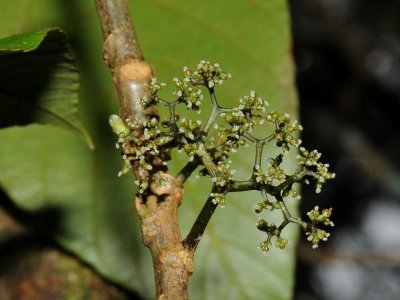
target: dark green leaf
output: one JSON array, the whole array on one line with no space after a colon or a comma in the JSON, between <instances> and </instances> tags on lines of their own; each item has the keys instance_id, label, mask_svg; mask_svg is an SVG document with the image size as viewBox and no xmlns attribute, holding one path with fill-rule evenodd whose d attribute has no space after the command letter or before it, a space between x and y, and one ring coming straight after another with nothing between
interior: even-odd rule
<instances>
[{"instance_id":1,"label":"dark green leaf","mask_svg":"<svg viewBox=\"0 0 400 300\"><path fill-rule=\"evenodd\" d=\"M0 184L7 194L22 208L36 215L40 211L51 211L44 220L39 220L46 231L68 249L73 251L110 279L120 282L131 288L142 288L141 292L152 293L151 285L152 271L149 253L143 249L141 240L137 233L138 223L134 206L132 190L128 188L129 177L117 178L117 169L110 169L110 162L116 166L120 163L118 158L109 158L109 149L105 148L92 151L75 135L68 131L53 126L39 125L30 125L22 127L10 127L0 131L0 139L2 143L0 150Z\"/></svg>"},{"instance_id":2,"label":"dark green leaf","mask_svg":"<svg viewBox=\"0 0 400 300\"><path fill-rule=\"evenodd\" d=\"M27 32L15 35L10 36L0 39L0 55L4 55L13 52L29 52L37 49L42 43L46 37L56 34L60 34L58 40L65 43L66 39L66 35L61 31L57 29L46 29L41 31L31 32Z\"/></svg>"},{"instance_id":3,"label":"dark green leaf","mask_svg":"<svg viewBox=\"0 0 400 300\"><path fill-rule=\"evenodd\" d=\"M79 86L79 75L77 67L67 42L67 37L64 32L56 28L15 35L0 39L0 128L15 125L25 125L31 123L40 123L58 125L73 131L86 141L90 147L94 147L91 139L78 117L77 109Z\"/></svg>"}]
</instances>

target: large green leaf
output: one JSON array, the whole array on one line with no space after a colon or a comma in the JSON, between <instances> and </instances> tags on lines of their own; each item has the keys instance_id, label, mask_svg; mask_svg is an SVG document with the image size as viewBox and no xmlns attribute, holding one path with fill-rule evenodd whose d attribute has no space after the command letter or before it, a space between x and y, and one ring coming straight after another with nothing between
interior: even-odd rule
<instances>
[{"instance_id":1,"label":"large green leaf","mask_svg":"<svg viewBox=\"0 0 400 300\"><path fill-rule=\"evenodd\" d=\"M107 115L116 110L116 96L109 73L101 60L101 38L98 22L92 1L69 1L37 0L29 10L25 9L24 18L19 17L21 12L15 9L15 24L7 34L15 33L18 28L61 25L71 34L72 42L82 69L82 113L95 137L97 150L91 153L70 133L51 127L34 125L22 128L9 128L0 132L0 184L17 204L29 211L34 211L44 206L56 207L61 213L55 235L62 244L91 264L103 275L139 292L149 300L154 296L153 272L148 250L142 246L133 204L132 178L126 177L119 180L116 176L120 164L118 154L114 149L110 131L107 127ZM290 38L288 12L285 0L261 1L130 1L137 29L145 56L151 62L162 81L167 81L178 75L183 65L194 66L201 58L219 62L226 71L232 73L233 78L217 90L219 99L226 105L233 105L252 89L270 101L271 109L296 114L297 106L293 81L293 68L290 55ZM231 196L225 208L217 210L196 253L196 269L191 280L191 299L291 299L293 285L294 253L297 232L295 227L286 229L283 235L291 241L289 249L282 251L273 250L265 257L257 247L260 241L266 237L255 229L257 218L252 207L259 199L258 193L242 193ZM185 199L179 213L183 234L187 233L201 207L210 188L210 182L205 179L191 179L185 187ZM236 156L238 176L246 177L251 168L253 153L246 152Z\"/></svg>"},{"instance_id":2,"label":"large green leaf","mask_svg":"<svg viewBox=\"0 0 400 300\"><path fill-rule=\"evenodd\" d=\"M66 33L56 28L49 28L43 30L23 33L10 36L0 39L0 104L2 108L0 112L0 128L18 124L23 125L31 123L40 123L60 125L75 132L85 140L93 148L91 139L78 117L77 109L79 86L79 75L75 61L68 46Z\"/></svg>"},{"instance_id":3,"label":"large green leaf","mask_svg":"<svg viewBox=\"0 0 400 300\"><path fill-rule=\"evenodd\" d=\"M29 125L24 127L11 127L0 131L0 139L5 146L0 147L0 183L10 198L34 215L39 211L52 211L53 215L48 216L47 220L37 220L49 233L53 235L64 245L76 253L104 274L132 288L143 286L143 291L150 290L145 278L151 278L152 270L141 265L151 263L142 257L148 255L140 250L141 240L135 231L138 227L128 178L120 179L108 169L110 164L118 165L119 160L109 158L109 150L114 147L99 149L94 153L84 145L79 138L69 132L53 126Z\"/></svg>"}]
</instances>

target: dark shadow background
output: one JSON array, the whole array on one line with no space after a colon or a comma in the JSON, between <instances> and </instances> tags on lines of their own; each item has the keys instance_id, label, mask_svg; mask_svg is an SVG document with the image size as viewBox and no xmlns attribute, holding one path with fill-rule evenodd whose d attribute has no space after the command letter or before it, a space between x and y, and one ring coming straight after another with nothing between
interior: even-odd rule
<instances>
[{"instance_id":1,"label":"dark shadow background","mask_svg":"<svg viewBox=\"0 0 400 300\"><path fill-rule=\"evenodd\" d=\"M321 194L316 196L312 188L303 190L302 216L317 203L321 207L333 207L335 224L330 241L314 252L303 238L299 244L295 299L300 300L326 299L345 300L349 299L378 300L400 299L400 127L398 123L400 112L400 0L377 1L371 0L290 0L294 41L294 54L297 70L297 83L301 106L301 119L304 127L303 144L310 149L316 148L323 153L323 161L330 162L331 168L336 174L336 179L325 186Z\"/></svg>"}]
</instances>

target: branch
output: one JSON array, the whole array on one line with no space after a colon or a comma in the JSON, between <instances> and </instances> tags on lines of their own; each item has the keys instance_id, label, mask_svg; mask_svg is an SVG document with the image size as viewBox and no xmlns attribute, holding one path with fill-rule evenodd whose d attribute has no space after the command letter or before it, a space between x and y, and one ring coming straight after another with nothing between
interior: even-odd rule
<instances>
[{"instance_id":1,"label":"branch","mask_svg":"<svg viewBox=\"0 0 400 300\"><path fill-rule=\"evenodd\" d=\"M147 88L148 84L152 78L152 69L150 65L144 61L135 30L130 15L126 0L95 0L97 10L104 38L103 51L103 57L105 62L109 67L113 75L113 79L117 89L120 101L120 114L123 120L128 118L137 120L142 124L146 119L145 115L152 112L145 112L141 106L139 100L145 96L150 96Z\"/></svg>"},{"instance_id":2,"label":"branch","mask_svg":"<svg viewBox=\"0 0 400 300\"><path fill-rule=\"evenodd\" d=\"M160 168L153 167L146 178L148 185L141 196L136 198L136 208L141 221L140 225L144 244L149 248L152 255L155 276L156 294L157 299L188 299L188 284L189 278L193 271L193 252L184 249L178 223L177 210L182 201L183 190L181 182L167 172L166 167ZM125 123L127 119L137 121L141 127L133 133L138 140L143 138L143 126L145 121L154 116L159 116L154 106L144 110L140 102L142 98L151 96L148 87L152 78L152 67L144 61L143 57L127 5L127 0L95 0L100 22L104 37L103 54L104 60L111 70L120 100L120 116ZM139 170L138 160L133 160L132 165L137 179L142 179ZM123 147L124 155L130 155L129 149L133 146L128 143ZM153 166L161 165L162 160L156 157L152 162Z\"/></svg>"},{"instance_id":3,"label":"branch","mask_svg":"<svg viewBox=\"0 0 400 300\"><path fill-rule=\"evenodd\" d=\"M186 238L183 242L183 246L190 251L194 251L198 245L210 220L218 205L212 202L212 198L213 197L209 196L201 211L198 216Z\"/></svg>"},{"instance_id":4,"label":"branch","mask_svg":"<svg viewBox=\"0 0 400 300\"><path fill-rule=\"evenodd\" d=\"M182 185L187 179L200 164L201 166L201 160L197 157L195 157L194 160L188 162L177 175L176 178Z\"/></svg>"},{"instance_id":5,"label":"branch","mask_svg":"<svg viewBox=\"0 0 400 300\"><path fill-rule=\"evenodd\" d=\"M105 46L106 63L112 68L116 66L138 60L143 60L143 57L138 40L130 15L127 2L126 1L104 0L96 0L96 6L99 16L101 22L101 26L106 45Z\"/></svg>"},{"instance_id":6,"label":"branch","mask_svg":"<svg viewBox=\"0 0 400 300\"><path fill-rule=\"evenodd\" d=\"M294 183L302 180L304 176L308 175L308 172L303 172L295 176L291 176L284 182L277 186L260 184L251 179L246 181L235 181L228 186L224 191L225 193L234 192L240 192L254 190L263 190L275 196L283 205L282 209L286 222L293 222L299 224L304 228L306 227L306 223L291 216L280 194L281 191ZM210 220L218 205L212 201L213 197L209 196L198 216L185 240L183 242L184 247L189 250L194 251L198 245ZM214 186L211 193L215 192L218 189Z\"/></svg>"}]
</instances>

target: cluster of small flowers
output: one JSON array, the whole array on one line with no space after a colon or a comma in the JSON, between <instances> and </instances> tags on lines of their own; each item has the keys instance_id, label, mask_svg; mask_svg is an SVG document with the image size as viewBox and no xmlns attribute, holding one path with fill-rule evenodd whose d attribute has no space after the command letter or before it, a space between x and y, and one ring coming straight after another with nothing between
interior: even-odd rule
<instances>
[{"instance_id":1,"label":"cluster of small flowers","mask_svg":"<svg viewBox=\"0 0 400 300\"><path fill-rule=\"evenodd\" d=\"M218 63L211 63L206 60L202 60L197 66L196 71L191 71L188 67L184 67L183 72L186 78L187 78L196 84L205 84L208 88L212 88L217 84L221 85L226 79L231 78L231 74L229 74L223 71Z\"/></svg>"},{"instance_id":2,"label":"cluster of small flowers","mask_svg":"<svg viewBox=\"0 0 400 300\"><path fill-rule=\"evenodd\" d=\"M232 161L230 160L221 160L217 162L217 168L218 174L222 174L215 177L211 178L211 181L217 186L223 187L234 181L234 177L233 176L236 172L236 170L231 170L231 165Z\"/></svg>"},{"instance_id":3,"label":"cluster of small flowers","mask_svg":"<svg viewBox=\"0 0 400 300\"><path fill-rule=\"evenodd\" d=\"M173 79L176 89L173 93L178 96L178 101L184 103L188 109L191 109L195 111L201 112L200 108L203 98L202 92L199 86L194 85L189 77L185 77L182 81L177 78Z\"/></svg>"},{"instance_id":4,"label":"cluster of small flowers","mask_svg":"<svg viewBox=\"0 0 400 300\"><path fill-rule=\"evenodd\" d=\"M228 157L230 153L236 153L239 147L246 144L246 142L241 136L238 132L240 126L226 127L221 125L215 124L214 127L217 132L217 137L216 142L210 140L207 146L209 150L213 149L212 152L214 152L213 156L217 159L219 158Z\"/></svg>"},{"instance_id":5,"label":"cluster of small flowers","mask_svg":"<svg viewBox=\"0 0 400 300\"><path fill-rule=\"evenodd\" d=\"M318 248L320 241L327 241L329 236L330 236L330 233L328 233L324 230L317 228L313 228L311 231L307 232L306 231L307 239L307 240L311 242L312 244L312 248L314 249Z\"/></svg>"},{"instance_id":6,"label":"cluster of small flowers","mask_svg":"<svg viewBox=\"0 0 400 300\"><path fill-rule=\"evenodd\" d=\"M246 140L242 138L244 133L251 133L255 125L259 125L263 123L263 119L261 115L257 115L252 111L265 111L265 108L268 104L268 102L263 100L259 97L258 98L253 90L250 94L239 100L241 103L239 106L226 111L221 112L220 115L227 125L223 126L215 123L214 127L217 131L217 144L211 143L211 147L215 147L220 156L226 156L237 151L239 147L247 145Z\"/></svg>"},{"instance_id":7,"label":"cluster of small flowers","mask_svg":"<svg viewBox=\"0 0 400 300\"><path fill-rule=\"evenodd\" d=\"M281 210L282 208L282 204L279 202L271 202L267 199L262 202L258 203L254 206L255 212L255 213L259 214L260 213L264 210L273 210L277 209Z\"/></svg>"},{"instance_id":8,"label":"cluster of small flowers","mask_svg":"<svg viewBox=\"0 0 400 300\"><path fill-rule=\"evenodd\" d=\"M222 156L216 151L212 151L210 157L212 160L212 166L209 166L210 170L204 169L199 172L199 176L204 176L208 174L211 176L211 180L216 187L222 187L220 188L226 187L230 184L234 182L234 175L237 170L231 169L231 165L232 161L228 160L226 156ZM201 143L202 147L205 146Z\"/></svg>"},{"instance_id":9,"label":"cluster of small flowers","mask_svg":"<svg viewBox=\"0 0 400 300\"><path fill-rule=\"evenodd\" d=\"M274 160L270 160L269 162L269 166L266 171L265 171L260 168L255 170L254 174L256 182L258 183L265 184L269 184L273 183L274 180L278 182L278 183L283 181L286 177L286 175L284 172L284 170L277 165L272 162Z\"/></svg>"},{"instance_id":10,"label":"cluster of small flowers","mask_svg":"<svg viewBox=\"0 0 400 300\"><path fill-rule=\"evenodd\" d=\"M223 208L225 205L225 196L227 196L223 193L210 193L210 195L212 202L214 205L218 205Z\"/></svg>"},{"instance_id":11,"label":"cluster of small flowers","mask_svg":"<svg viewBox=\"0 0 400 300\"><path fill-rule=\"evenodd\" d=\"M149 92L153 95L149 98L150 97L144 97L140 99L140 102L143 107L148 107L157 103L157 93L161 91L166 85L166 83L158 83L157 78L153 77L148 87Z\"/></svg>"},{"instance_id":12,"label":"cluster of small flowers","mask_svg":"<svg viewBox=\"0 0 400 300\"><path fill-rule=\"evenodd\" d=\"M140 100L140 104L144 107L147 107L155 103L154 102L151 98L146 97L142 97Z\"/></svg>"},{"instance_id":13,"label":"cluster of small flowers","mask_svg":"<svg viewBox=\"0 0 400 300\"><path fill-rule=\"evenodd\" d=\"M293 188L289 190L282 195L283 197L287 197L289 196L297 200L300 200L301 198L301 196L299 192L294 188Z\"/></svg>"},{"instance_id":14,"label":"cluster of small flowers","mask_svg":"<svg viewBox=\"0 0 400 300\"><path fill-rule=\"evenodd\" d=\"M298 137L293 136L295 132L302 131L303 127L296 121L298 120L291 121L289 114L280 114L276 112L265 113L265 119L269 122L274 123L276 128L275 133L275 138L277 146L282 148L285 154L289 151L289 146L298 147L302 143L301 139L296 138Z\"/></svg>"},{"instance_id":15,"label":"cluster of small flowers","mask_svg":"<svg viewBox=\"0 0 400 300\"><path fill-rule=\"evenodd\" d=\"M166 85L166 83L160 82L162 83L158 83L157 78L153 77L148 87L149 90L151 94L155 95L163 89Z\"/></svg>"},{"instance_id":16,"label":"cluster of small flowers","mask_svg":"<svg viewBox=\"0 0 400 300\"><path fill-rule=\"evenodd\" d=\"M189 120L185 118L182 118L177 124L179 133L184 134L185 138L191 140L189 141L194 141L200 132L202 128L202 121L200 120Z\"/></svg>"},{"instance_id":17,"label":"cluster of small flowers","mask_svg":"<svg viewBox=\"0 0 400 300\"><path fill-rule=\"evenodd\" d=\"M319 161L321 154L317 150L309 151L302 147L300 149L300 154L296 156L300 165L304 165L306 169L312 171L311 175L317 180L316 187L316 193L320 193L323 185L326 181L335 178L335 174L328 171L329 164L324 164Z\"/></svg>"},{"instance_id":18,"label":"cluster of small flowers","mask_svg":"<svg viewBox=\"0 0 400 300\"><path fill-rule=\"evenodd\" d=\"M273 207L272 206L269 202L270 201L265 201L257 203L254 207L255 213L260 214L263 210L267 210Z\"/></svg>"},{"instance_id":19,"label":"cluster of small flowers","mask_svg":"<svg viewBox=\"0 0 400 300\"><path fill-rule=\"evenodd\" d=\"M320 223L325 225L328 226L334 226L334 224L330 219L332 212L332 208L327 209L323 209L321 213L318 206L315 206L314 209L308 212L307 215L314 225L315 224Z\"/></svg>"},{"instance_id":20,"label":"cluster of small flowers","mask_svg":"<svg viewBox=\"0 0 400 300\"><path fill-rule=\"evenodd\" d=\"M222 175L214 177L211 178L211 180L216 186L223 187L227 186L229 183L233 181L233 177L231 173L224 170L222 174L221 172Z\"/></svg>"},{"instance_id":21,"label":"cluster of small flowers","mask_svg":"<svg viewBox=\"0 0 400 300\"><path fill-rule=\"evenodd\" d=\"M231 77L231 75L222 71L218 63L213 64L208 61L203 60L198 65L196 70L192 71L187 67L183 67L183 73L185 77L181 80L177 78L173 79L176 89L173 93L178 97L177 101L185 104L187 108L196 111L201 112L200 106L204 97L200 88L200 85L204 85L211 89L217 84L222 84L227 79ZM158 102L157 93L167 84L163 83L158 83L156 78L153 78L149 86L149 90L152 95L150 98L144 97L140 100L143 107L147 107Z\"/></svg>"},{"instance_id":22,"label":"cluster of small flowers","mask_svg":"<svg viewBox=\"0 0 400 300\"><path fill-rule=\"evenodd\" d=\"M319 207L315 205L314 209L307 213L307 217L308 216L312 223L311 230L307 231L306 234L308 237L306 239L312 243L313 250L318 247L320 241L327 241L330 234L324 230L318 228L314 225L323 224L327 226L334 226L334 223L330 219L331 214L333 210L331 208L322 210L322 212L319 211Z\"/></svg>"},{"instance_id":23,"label":"cluster of small flowers","mask_svg":"<svg viewBox=\"0 0 400 300\"><path fill-rule=\"evenodd\" d=\"M158 136L161 132L159 121L155 118L153 117L152 119L145 121L144 125L143 123L144 128L143 133L145 141L146 140L151 140Z\"/></svg>"},{"instance_id":24,"label":"cluster of small flowers","mask_svg":"<svg viewBox=\"0 0 400 300\"><path fill-rule=\"evenodd\" d=\"M160 136L161 132L161 126L159 121L155 118L146 121L143 125L143 139L136 138L133 132L139 128L138 121L128 119L124 121L117 115L112 115L109 120L110 125L119 138L116 147L121 148L123 153L122 158L124 162L122 170L118 173L118 177L128 173L132 168L133 162L138 161L137 170L138 178L135 182L139 187L141 194L148 186L149 171L153 168L150 162L152 161L154 157L160 154L159 147L171 140L171 137L165 136Z\"/></svg>"},{"instance_id":25,"label":"cluster of small flowers","mask_svg":"<svg viewBox=\"0 0 400 300\"><path fill-rule=\"evenodd\" d=\"M127 174L135 164L137 177L135 183L139 186L139 190L142 194L148 187L149 174L153 168L152 164L160 158L164 165L170 158L170 149L165 146L177 147L178 152L185 152L191 162L199 157L204 169L198 174L210 176L213 183L213 191L210 195L211 202L224 208L226 192L234 182L235 171L231 169L230 155L235 152L242 146L248 146L249 141L255 143L257 147L256 161L252 177L255 181L249 181L255 188L259 188L264 199L254 207L257 214L265 210L281 210L284 214L285 221L278 227L262 219L257 222L257 228L267 234L267 239L260 244L260 248L265 252L269 250L272 238L276 238L275 246L283 250L289 242L279 236L286 225L292 222L300 224L307 229L307 238L316 249L320 241L326 241L330 234L316 226L320 224L332 227L334 223L330 221L331 209L324 209L321 213L317 206L307 214L312 223L291 219L285 212L286 207L283 201L268 201L267 193L287 197L300 198L292 183L307 181L306 176L316 179L316 193L320 192L323 184L329 179L333 179L336 175L328 171L329 165L320 163L321 154L315 150L310 152L301 147L297 158L302 169L293 175L287 175L280 166L284 156L292 147L300 147L301 141L297 135L303 128L296 120L292 121L289 114L280 114L274 111L267 112L268 102L257 96L254 91L240 99L240 104L234 108L221 108L217 102L214 93L214 87L221 84L231 75L223 72L218 64L213 64L208 61L201 61L193 72L184 66L182 80L174 78L176 100L169 103L156 96L166 84L158 83L156 78L152 79L148 89L152 96L141 98L142 107L158 104L168 107L170 116L168 120L161 122L156 118L149 119L140 127L136 120L122 120L117 115L110 116L110 125L118 136L117 148L122 148L123 167L118 175ZM208 87L213 107L213 111L204 126L201 120L179 119L176 107L182 103L186 108L200 113L203 96L200 86ZM267 167L261 168L261 155L260 146L275 140L277 146L281 148L280 154L274 158L269 158ZM252 135L253 127L271 122L275 128L271 135L260 140ZM136 135L140 132L144 133L140 137Z\"/></svg>"},{"instance_id":26,"label":"cluster of small flowers","mask_svg":"<svg viewBox=\"0 0 400 300\"><path fill-rule=\"evenodd\" d=\"M238 107L237 108L233 108L230 112L223 115L224 116L224 120L232 127L232 133L238 137L239 134L244 134L242 133L247 132L251 131L252 127L252 123L250 121L249 115L246 115L243 111L243 110Z\"/></svg>"},{"instance_id":27,"label":"cluster of small flowers","mask_svg":"<svg viewBox=\"0 0 400 300\"><path fill-rule=\"evenodd\" d=\"M245 96L244 97L240 99L240 104L239 109L244 110L252 110L259 111L265 113L266 111L266 107L270 106L269 105L268 101L264 100L260 97L257 97L256 92L254 91L250 91L250 94Z\"/></svg>"},{"instance_id":28,"label":"cluster of small flowers","mask_svg":"<svg viewBox=\"0 0 400 300\"><path fill-rule=\"evenodd\" d=\"M182 144L179 148L178 146L178 153L181 153L183 150L189 157L189 161L193 161L197 151L199 148L199 144L197 143L187 143L183 145Z\"/></svg>"},{"instance_id":29,"label":"cluster of small flowers","mask_svg":"<svg viewBox=\"0 0 400 300\"><path fill-rule=\"evenodd\" d=\"M231 170L231 165L232 161L227 159L223 160L218 161L216 166L219 174L225 174L225 176L224 180L228 182L230 182L234 180L233 176L236 172L236 170L232 169Z\"/></svg>"},{"instance_id":30,"label":"cluster of small flowers","mask_svg":"<svg viewBox=\"0 0 400 300\"><path fill-rule=\"evenodd\" d=\"M280 236L280 231L275 224L269 224L266 220L262 219L259 219L256 225L259 230L264 232L267 233L267 240L263 241L260 245L260 249L265 253L269 251L269 246L271 242L272 237L276 236L276 238L275 247L281 249L285 249L289 241L285 239Z\"/></svg>"},{"instance_id":31,"label":"cluster of small flowers","mask_svg":"<svg viewBox=\"0 0 400 300\"><path fill-rule=\"evenodd\" d=\"M263 124L265 121L263 116L256 112L265 112L268 105L268 102L257 96L255 92L251 90L250 94L240 99L240 105L234 108L227 112L224 112L220 114L224 119L226 123L230 124L230 128L221 127L220 132L221 137L233 142L235 145L240 139L240 138L245 132L250 133L252 132L254 126Z\"/></svg>"},{"instance_id":32,"label":"cluster of small flowers","mask_svg":"<svg viewBox=\"0 0 400 300\"><path fill-rule=\"evenodd\" d=\"M153 166L152 168L151 164L148 164L145 159L145 156L140 156L139 159L138 173L140 180L139 178L139 182L140 183L134 182L138 184L140 193L144 193L142 192L147 189L148 185L148 183L149 171L152 170Z\"/></svg>"}]
</instances>

